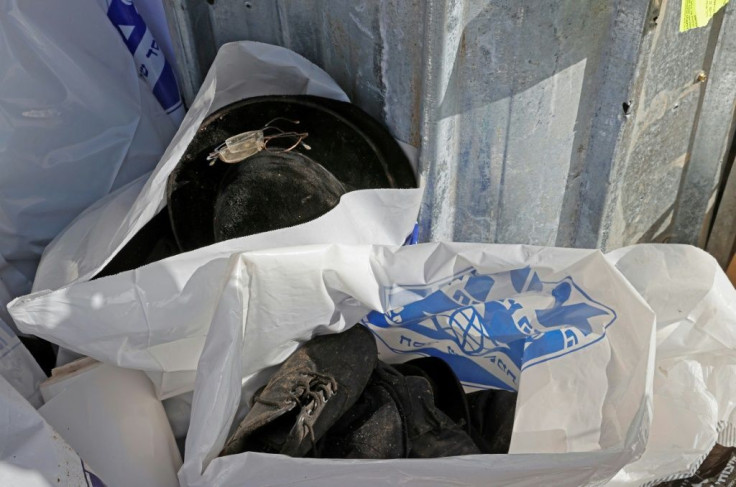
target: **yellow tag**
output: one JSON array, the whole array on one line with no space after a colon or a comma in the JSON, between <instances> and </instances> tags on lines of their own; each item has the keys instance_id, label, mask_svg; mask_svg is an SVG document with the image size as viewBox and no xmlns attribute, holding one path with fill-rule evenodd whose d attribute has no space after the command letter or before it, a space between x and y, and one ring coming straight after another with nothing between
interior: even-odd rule
<instances>
[{"instance_id":1,"label":"yellow tag","mask_svg":"<svg viewBox=\"0 0 736 487\"><path fill-rule=\"evenodd\" d=\"M715 14L719 10L730 0L682 0L680 27L680 32L707 25L710 20Z\"/></svg>"}]
</instances>

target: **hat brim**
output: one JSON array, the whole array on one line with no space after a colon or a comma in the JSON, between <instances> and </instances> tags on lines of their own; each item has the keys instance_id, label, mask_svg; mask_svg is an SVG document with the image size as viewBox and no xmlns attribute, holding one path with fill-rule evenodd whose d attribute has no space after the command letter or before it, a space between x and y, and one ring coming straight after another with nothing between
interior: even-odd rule
<instances>
[{"instance_id":1,"label":"hat brim","mask_svg":"<svg viewBox=\"0 0 736 487\"><path fill-rule=\"evenodd\" d=\"M322 165L349 189L390 188L416 188L416 179L408 159L398 144L386 129L355 105L309 95L256 97L236 102L217 111L204 120L178 164L169 176L167 187L167 197L169 216L176 241L183 252L212 244L215 240L213 227L214 209L219 184L229 166L219 161L211 166L206 156L229 137L248 131L260 129L273 120L279 118L300 121L297 126L281 120L273 123L285 130L296 130L309 134L305 141L311 149L300 147L296 149Z\"/></svg>"}]
</instances>

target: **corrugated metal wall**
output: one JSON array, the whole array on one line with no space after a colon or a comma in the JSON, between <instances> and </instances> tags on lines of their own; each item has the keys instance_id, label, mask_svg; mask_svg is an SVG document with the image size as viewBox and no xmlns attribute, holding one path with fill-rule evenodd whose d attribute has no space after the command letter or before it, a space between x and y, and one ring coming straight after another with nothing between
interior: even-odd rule
<instances>
[{"instance_id":1,"label":"corrugated metal wall","mask_svg":"<svg viewBox=\"0 0 736 487\"><path fill-rule=\"evenodd\" d=\"M734 110L736 52L731 4L706 27L679 34L680 2L630 0L581 2L574 0L383 0L165 0L178 54L185 97L191 101L218 47L226 42L245 39L283 45L303 55L329 72L357 104L386 123L396 137L420 148L421 179L427 190L420 220L422 240L476 241L613 248L642 241L670 240L698 243L727 149Z\"/></svg>"}]
</instances>

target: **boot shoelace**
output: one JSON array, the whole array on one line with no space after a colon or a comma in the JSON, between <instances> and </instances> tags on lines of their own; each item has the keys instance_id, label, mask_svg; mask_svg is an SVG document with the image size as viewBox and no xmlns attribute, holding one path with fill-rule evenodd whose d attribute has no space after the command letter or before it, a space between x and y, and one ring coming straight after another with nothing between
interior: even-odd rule
<instances>
[{"instance_id":1,"label":"boot shoelace","mask_svg":"<svg viewBox=\"0 0 736 487\"><path fill-rule=\"evenodd\" d=\"M286 401L301 405L301 410L297 418L297 424L300 428L299 433L299 442L308 434L313 444L315 440L313 426L327 402L337 391L337 382L333 377L315 372L308 372L300 372L298 381L290 392L290 398ZM282 406L282 404L269 401L257 395L254 401L273 406Z\"/></svg>"},{"instance_id":2,"label":"boot shoelace","mask_svg":"<svg viewBox=\"0 0 736 487\"><path fill-rule=\"evenodd\" d=\"M298 400L302 405L301 411L297 419L297 423L301 428L299 436L301 441L308 433L313 445L315 442L314 431L313 427L322 410L329 399L334 395L337 390L337 383L333 377L315 372L301 373L306 380L298 385L295 392L298 396Z\"/></svg>"}]
</instances>

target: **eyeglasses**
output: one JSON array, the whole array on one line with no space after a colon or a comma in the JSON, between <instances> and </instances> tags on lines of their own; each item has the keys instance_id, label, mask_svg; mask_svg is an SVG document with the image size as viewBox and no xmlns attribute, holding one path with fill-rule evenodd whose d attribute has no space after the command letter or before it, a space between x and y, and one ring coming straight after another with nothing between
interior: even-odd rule
<instances>
[{"instance_id":1,"label":"eyeglasses","mask_svg":"<svg viewBox=\"0 0 736 487\"><path fill-rule=\"evenodd\" d=\"M286 131L272 124L278 121L284 121L296 125L301 123L297 120L292 120L281 117L276 117L259 130L247 131L228 138L208 155L207 160L210 166L214 165L217 159L229 164L240 162L264 150L277 153L288 152L300 146L307 150L312 148L303 141L308 137L308 132ZM269 147L270 142L279 140L288 140L291 145L287 147Z\"/></svg>"}]
</instances>

